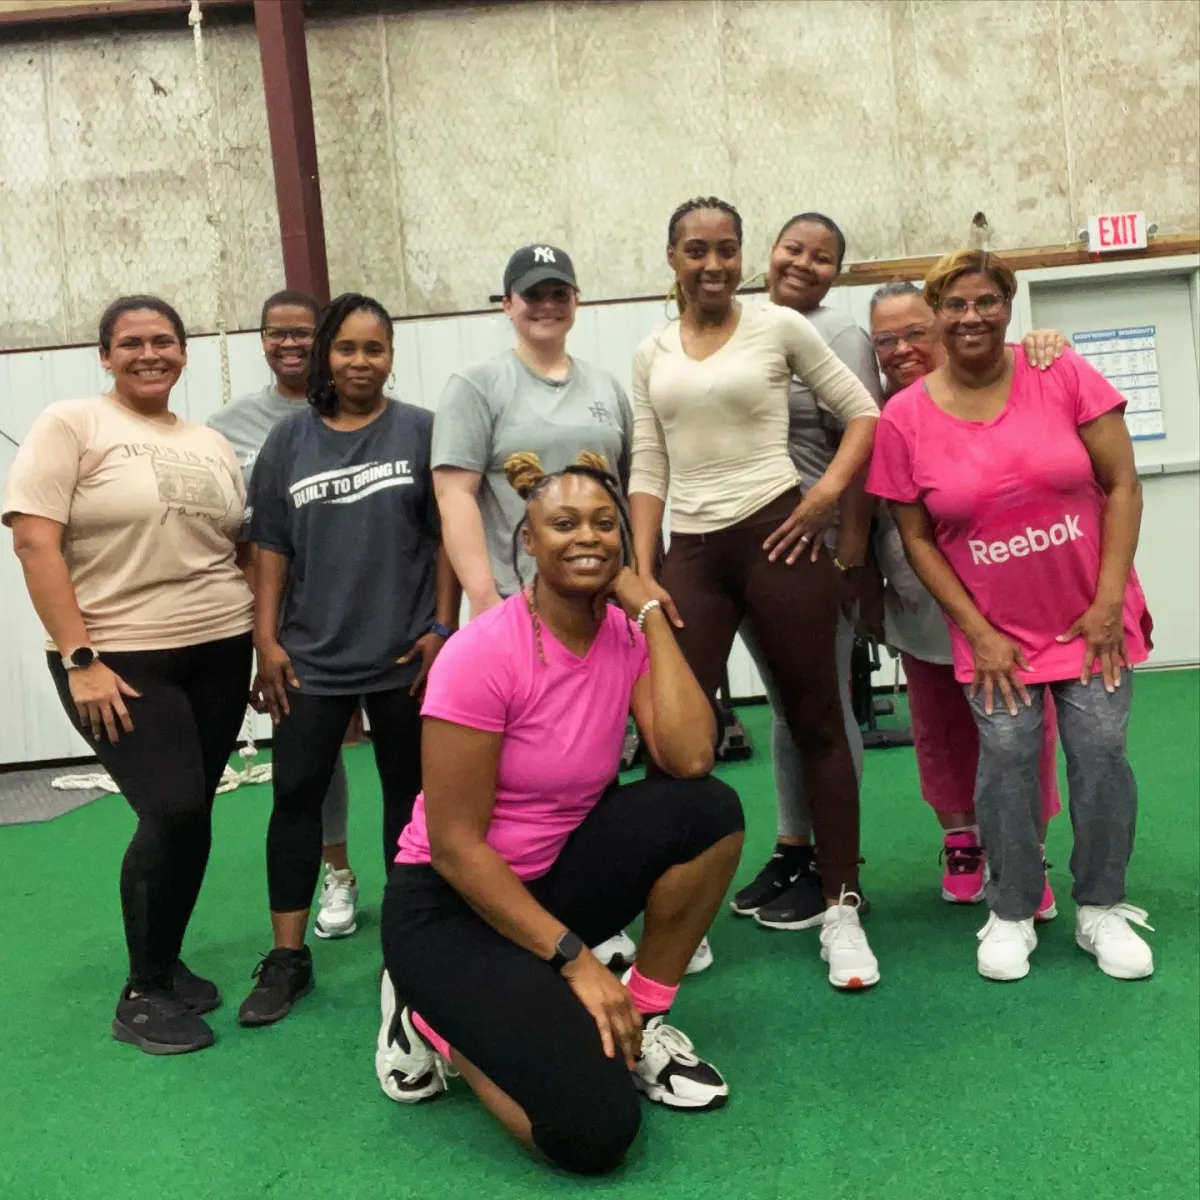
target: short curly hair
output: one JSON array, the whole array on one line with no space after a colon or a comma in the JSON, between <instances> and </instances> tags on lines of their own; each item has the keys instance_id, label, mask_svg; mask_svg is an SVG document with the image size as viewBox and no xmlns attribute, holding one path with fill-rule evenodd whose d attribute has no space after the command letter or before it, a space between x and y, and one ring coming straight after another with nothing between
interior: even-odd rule
<instances>
[{"instance_id":1,"label":"short curly hair","mask_svg":"<svg viewBox=\"0 0 1200 1200\"><path fill-rule=\"evenodd\" d=\"M932 309L938 310L948 288L957 280L965 275L984 274L995 283L1006 301L1011 301L1016 294L1017 286L1014 272L1000 259L984 250L960 249L943 255L933 266L925 278L923 295L926 302Z\"/></svg>"}]
</instances>

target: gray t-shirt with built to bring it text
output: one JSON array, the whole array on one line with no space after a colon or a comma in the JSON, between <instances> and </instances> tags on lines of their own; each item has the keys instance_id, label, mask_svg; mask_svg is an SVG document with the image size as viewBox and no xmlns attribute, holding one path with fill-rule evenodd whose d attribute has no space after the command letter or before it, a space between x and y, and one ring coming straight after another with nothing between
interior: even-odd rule
<instances>
[{"instance_id":1,"label":"gray t-shirt with built to bring it text","mask_svg":"<svg viewBox=\"0 0 1200 1200\"><path fill-rule=\"evenodd\" d=\"M356 431L331 429L311 407L287 416L269 433L255 464L249 491L251 541L290 560L279 625L279 643L287 650L303 690L316 694L344 695L387 690L412 684L420 663L396 664L433 625L435 613L435 570L440 531L429 463L433 415L424 409L390 400L381 415Z\"/></svg>"},{"instance_id":2,"label":"gray t-shirt with built to bring it text","mask_svg":"<svg viewBox=\"0 0 1200 1200\"><path fill-rule=\"evenodd\" d=\"M573 358L568 377L557 381L533 373L512 350L453 374L443 390L434 419L432 466L458 468L482 474L478 499L492 571L500 596L507 597L520 590L521 582L513 568L513 536L524 514L524 503L508 483L503 466L510 454L524 451L537 454L546 472L559 471L574 461L582 449L603 454L625 487L628 481L632 426L631 408L625 392L608 371ZM520 563L525 583L533 577L533 563L522 553Z\"/></svg>"}]
</instances>

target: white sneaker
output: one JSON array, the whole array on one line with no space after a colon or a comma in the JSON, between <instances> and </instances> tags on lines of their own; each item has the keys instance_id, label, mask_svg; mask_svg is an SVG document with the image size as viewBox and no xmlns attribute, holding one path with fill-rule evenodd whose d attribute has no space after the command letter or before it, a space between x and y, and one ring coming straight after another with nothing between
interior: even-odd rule
<instances>
[{"instance_id":1,"label":"white sneaker","mask_svg":"<svg viewBox=\"0 0 1200 1200\"><path fill-rule=\"evenodd\" d=\"M321 901L314 928L315 935L323 939L335 939L349 936L356 931L356 916L358 896L358 885L352 869L335 869L326 864Z\"/></svg>"},{"instance_id":2,"label":"white sneaker","mask_svg":"<svg viewBox=\"0 0 1200 1200\"><path fill-rule=\"evenodd\" d=\"M728 1097L728 1086L718 1071L695 1054L693 1043L678 1029L665 1023L665 1016L654 1016L647 1021L643 1030L641 1052L633 1073L634 1085L651 1101L671 1108L705 1111L723 1107Z\"/></svg>"},{"instance_id":3,"label":"white sneaker","mask_svg":"<svg viewBox=\"0 0 1200 1200\"><path fill-rule=\"evenodd\" d=\"M1029 956L1039 943L1032 918L1014 921L1001 918L990 912L987 923L977 934L980 944L977 951L977 970L982 977L997 981L1012 981L1025 977L1029 971Z\"/></svg>"},{"instance_id":4,"label":"white sneaker","mask_svg":"<svg viewBox=\"0 0 1200 1200\"><path fill-rule=\"evenodd\" d=\"M617 934L592 948L592 952L601 963L614 971L620 972L631 966L636 958L637 946L623 929Z\"/></svg>"},{"instance_id":5,"label":"white sneaker","mask_svg":"<svg viewBox=\"0 0 1200 1200\"><path fill-rule=\"evenodd\" d=\"M1113 978L1128 980L1150 977L1154 969L1152 951L1146 942L1130 928L1130 922L1153 932L1153 927L1148 924L1146 911L1123 902L1109 907L1082 905L1078 907L1075 938L1078 945L1096 958L1101 970Z\"/></svg>"},{"instance_id":6,"label":"white sneaker","mask_svg":"<svg viewBox=\"0 0 1200 1200\"><path fill-rule=\"evenodd\" d=\"M825 910L820 932L821 958L829 964L829 983L836 988L854 990L867 988L879 983L880 974L877 960L871 950L859 920L858 907L862 900L857 894L843 890L838 903Z\"/></svg>"},{"instance_id":7,"label":"white sneaker","mask_svg":"<svg viewBox=\"0 0 1200 1200\"><path fill-rule=\"evenodd\" d=\"M377 1078L385 1095L399 1103L414 1104L436 1096L446 1090L447 1067L444 1061L424 1040L412 1024L410 1008L404 1007L398 1011L394 988L385 969L381 982L381 1025L377 1039L375 1066Z\"/></svg>"},{"instance_id":8,"label":"white sneaker","mask_svg":"<svg viewBox=\"0 0 1200 1200\"><path fill-rule=\"evenodd\" d=\"M706 936L701 941L685 969L685 975L695 975L708 969L713 965L714 959L709 941Z\"/></svg>"}]
</instances>

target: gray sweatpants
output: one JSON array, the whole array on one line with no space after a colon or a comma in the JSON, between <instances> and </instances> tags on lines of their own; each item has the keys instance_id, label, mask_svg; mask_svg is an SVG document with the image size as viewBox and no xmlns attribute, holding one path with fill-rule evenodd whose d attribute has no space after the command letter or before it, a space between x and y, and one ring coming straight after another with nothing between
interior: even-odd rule
<instances>
[{"instance_id":1,"label":"gray sweatpants","mask_svg":"<svg viewBox=\"0 0 1200 1200\"><path fill-rule=\"evenodd\" d=\"M1070 865L1073 882L1072 896L1078 904L1108 906L1122 901L1135 832L1137 800L1136 782L1127 757L1127 730L1133 690L1133 674L1125 671L1119 689L1107 693L1098 674L1086 686L1075 680L1049 683L1057 714L1060 738L1067 762L1069 809L1074 841ZM1038 834L1042 805L1039 766L1042 749L1043 706L1046 688L1029 688L1032 704L1011 717L998 698L992 716L984 715L982 694L970 701L980 737L975 800L977 822L990 873L986 894L987 906L1004 920L1022 920L1034 916L1043 893L1044 875Z\"/></svg>"},{"instance_id":2,"label":"gray sweatpants","mask_svg":"<svg viewBox=\"0 0 1200 1200\"><path fill-rule=\"evenodd\" d=\"M327 793L323 802L322 815L323 845L336 845L346 841L348 828L348 786L344 763L339 752Z\"/></svg>"},{"instance_id":3,"label":"gray sweatpants","mask_svg":"<svg viewBox=\"0 0 1200 1200\"><path fill-rule=\"evenodd\" d=\"M739 631L760 675L773 711L772 748L778 811L778 832L780 836L811 837L811 819L804 787L800 752L782 716L775 683L746 622ZM854 623L839 613L835 647L841 706L857 779L861 785L864 753L862 733L853 712L849 676L855 634Z\"/></svg>"}]
</instances>

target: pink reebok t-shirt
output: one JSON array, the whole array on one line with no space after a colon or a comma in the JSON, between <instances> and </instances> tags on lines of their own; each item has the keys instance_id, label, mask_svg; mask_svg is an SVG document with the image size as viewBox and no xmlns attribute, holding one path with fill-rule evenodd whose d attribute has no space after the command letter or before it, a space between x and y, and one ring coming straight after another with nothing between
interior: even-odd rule
<instances>
[{"instance_id":1,"label":"pink reebok t-shirt","mask_svg":"<svg viewBox=\"0 0 1200 1200\"><path fill-rule=\"evenodd\" d=\"M932 519L937 545L989 623L1020 646L1032 668L1020 674L1029 683L1078 678L1085 646L1079 637L1064 645L1055 642L1093 602L1098 579L1104 495L1077 429L1108 412L1124 409L1124 398L1091 366L1069 349L1045 372L1029 366L1018 347L1010 398L999 414L989 422L966 422L943 411L929 396L923 378L897 394L885 406L878 427L867 487L877 497L903 503L923 502ZM1145 660L1150 646L1151 621L1136 573L1131 569L1124 601L1126 649L1131 665ZM974 676L973 655L965 635L950 621L956 679L968 683Z\"/></svg>"},{"instance_id":2,"label":"pink reebok t-shirt","mask_svg":"<svg viewBox=\"0 0 1200 1200\"><path fill-rule=\"evenodd\" d=\"M534 879L548 872L569 836L581 823L617 776L634 683L649 670L648 652L642 633L628 624L623 613L612 605L588 653L582 659L569 652L543 624L541 633L546 663L540 662L531 617L520 592L468 624L445 645L429 675L422 715L502 735L493 812L486 840L522 880ZM416 799L412 819L401 834L397 863L429 863L430 857L423 793Z\"/></svg>"}]
</instances>

